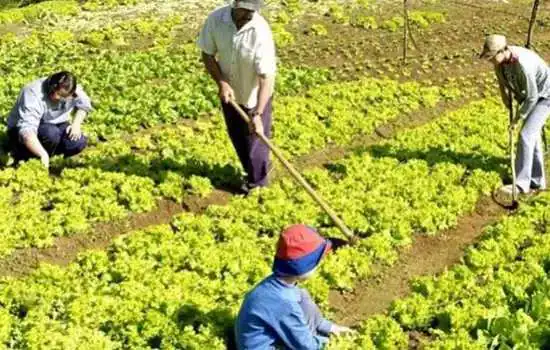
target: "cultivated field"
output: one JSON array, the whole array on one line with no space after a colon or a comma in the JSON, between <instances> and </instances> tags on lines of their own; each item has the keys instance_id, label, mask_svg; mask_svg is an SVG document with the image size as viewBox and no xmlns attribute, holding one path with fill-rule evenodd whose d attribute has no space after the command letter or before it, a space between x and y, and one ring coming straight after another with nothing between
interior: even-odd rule
<instances>
[{"instance_id":1,"label":"cultivated field","mask_svg":"<svg viewBox=\"0 0 550 350\"><path fill-rule=\"evenodd\" d=\"M3 124L21 88L30 81L62 69L73 71L93 100L95 110L85 122L84 131L90 138L90 147L74 159L53 158L49 174L36 159L14 168L4 146L0 158L0 344L7 349L231 349L234 318L245 293L270 272L275 243L282 229L292 223L308 223L326 237L345 239L327 216L274 160L270 186L246 197L236 194L242 171L225 129L215 86L203 68L195 41L206 15L223 1L169 0L55 0L18 7L8 5L0 13L0 114ZM550 341L550 194L543 192L523 198L519 211L506 211L491 199L493 191L510 178L508 151L508 114L501 102L491 66L477 58L486 33L504 33L513 44L525 45L532 1L410 0L411 33L407 61L403 62L403 2L395 0L271 0L264 12L275 35L279 60L274 112L274 141L360 238L357 245L345 245L327 257L307 287L330 318L358 329L355 335L331 340L329 349L549 349ZM534 34L534 49L550 60L550 3L542 1ZM0 142L7 143L6 126L1 126Z\"/></svg>"}]
</instances>

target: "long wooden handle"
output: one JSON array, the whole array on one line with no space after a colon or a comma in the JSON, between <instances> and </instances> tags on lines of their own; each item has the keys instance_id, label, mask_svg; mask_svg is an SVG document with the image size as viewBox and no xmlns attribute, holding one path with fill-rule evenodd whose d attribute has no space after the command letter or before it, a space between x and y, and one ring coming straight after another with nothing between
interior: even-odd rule
<instances>
[{"instance_id":1,"label":"long wooden handle","mask_svg":"<svg viewBox=\"0 0 550 350\"><path fill-rule=\"evenodd\" d=\"M276 146L274 146L268 138L262 133L255 133L268 147L290 173L308 193L320 206L329 216L336 225L351 241L355 241L355 237L353 233L337 215L332 209L324 200L309 184L293 166L285 158ZM243 119L249 124L250 122L250 118L237 103L231 100L230 103L238 112Z\"/></svg>"},{"instance_id":2,"label":"long wooden handle","mask_svg":"<svg viewBox=\"0 0 550 350\"><path fill-rule=\"evenodd\" d=\"M510 95L509 108L509 117L510 121L509 134L509 142L510 156L512 176L512 184L513 188L512 191L512 195L513 201L517 201L518 194L517 191L516 178L515 159L516 155L515 154L514 133L516 131L512 127L514 120L513 99L512 95Z\"/></svg>"}]
</instances>

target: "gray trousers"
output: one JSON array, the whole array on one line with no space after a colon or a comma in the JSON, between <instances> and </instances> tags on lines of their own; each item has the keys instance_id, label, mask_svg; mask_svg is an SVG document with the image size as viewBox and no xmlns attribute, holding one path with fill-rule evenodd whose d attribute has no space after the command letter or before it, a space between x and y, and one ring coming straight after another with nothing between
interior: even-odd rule
<instances>
[{"instance_id":1,"label":"gray trousers","mask_svg":"<svg viewBox=\"0 0 550 350\"><path fill-rule=\"evenodd\" d=\"M523 192L527 192L532 188L546 189L546 181L544 167L544 145L542 139L542 131L545 123L550 113L550 99L541 99L526 119L523 127L520 133L516 158L516 182Z\"/></svg>"}]
</instances>

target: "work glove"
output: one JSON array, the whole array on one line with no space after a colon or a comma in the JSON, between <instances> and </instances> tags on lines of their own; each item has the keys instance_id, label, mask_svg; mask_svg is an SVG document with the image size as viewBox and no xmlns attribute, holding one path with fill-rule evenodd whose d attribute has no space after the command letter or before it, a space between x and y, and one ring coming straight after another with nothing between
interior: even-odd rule
<instances>
[{"instance_id":1,"label":"work glove","mask_svg":"<svg viewBox=\"0 0 550 350\"><path fill-rule=\"evenodd\" d=\"M330 333L335 335L339 335L347 333L352 333L356 331L344 326L340 326L335 324L333 324L331 328Z\"/></svg>"},{"instance_id":2,"label":"work glove","mask_svg":"<svg viewBox=\"0 0 550 350\"><path fill-rule=\"evenodd\" d=\"M46 154L40 157L41 164L42 163L46 169L49 169L49 163L50 161L49 156L50 155Z\"/></svg>"}]
</instances>

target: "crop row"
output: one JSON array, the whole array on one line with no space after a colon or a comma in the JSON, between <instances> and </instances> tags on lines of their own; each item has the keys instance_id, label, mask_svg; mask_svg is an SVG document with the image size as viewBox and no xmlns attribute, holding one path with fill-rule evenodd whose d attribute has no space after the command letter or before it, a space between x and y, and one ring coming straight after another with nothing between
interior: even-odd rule
<instances>
[{"instance_id":1,"label":"crop row","mask_svg":"<svg viewBox=\"0 0 550 350\"><path fill-rule=\"evenodd\" d=\"M410 333L421 334L423 348L436 350L467 349L544 349L550 346L550 329L547 324L550 311L550 285L548 252L550 248L550 195L545 193L522 205L520 212L487 228L481 241L468 248L462 263L436 277L417 278L412 284L413 292L411 296L393 303L388 316L376 316L363 322L357 335L336 341L331 348L338 349L376 349L407 348Z\"/></svg>"},{"instance_id":2,"label":"crop row","mask_svg":"<svg viewBox=\"0 0 550 350\"><path fill-rule=\"evenodd\" d=\"M67 268L45 266L24 279L5 279L0 285L0 316L4 320L0 339L14 347L38 348L42 347L123 348L162 347L167 348L222 349L244 292L269 272L275 241L280 230L290 223L301 222L316 226L325 236L337 236L338 232L324 213L290 179L281 179L268 188L256 191L247 197L234 197L227 206L211 206L202 214L186 214L175 217L171 224L147 229L118 239L105 251L87 252ZM415 232L433 234L455 224L458 217L471 211L481 196L490 192L500 181L497 171L476 169L444 160L438 164L415 158L405 162L390 157L379 157L363 151L326 167L306 172L306 176L361 238L358 245L341 248L321 265L319 276L307 285L318 300L326 300L329 289L351 289L356 281L370 276L372 263L391 263L397 258L398 248L411 244ZM484 144L495 142L495 138L505 135L502 110L493 99L472 104L443 118L451 122L453 131L438 135L450 143L470 144L468 152L482 154ZM464 130L480 123L500 132L487 135L481 130L457 138L455 129ZM414 134L420 139L428 136L441 121L437 122L403 134ZM420 141L411 140L411 148Z\"/></svg>"},{"instance_id":3,"label":"crop row","mask_svg":"<svg viewBox=\"0 0 550 350\"><path fill-rule=\"evenodd\" d=\"M53 71L65 69L73 71L80 79L85 89L92 98L95 110L89 117L85 128L93 140L104 139L115 136L120 136L121 132L133 132L141 128L162 123L173 122L181 118L195 118L213 111L218 104L216 87L210 80L199 60L200 55L194 45L184 45L173 49L162 47L144 52L126 52L108 51L94 48L72 41L73 34L69 32L55 32L50 34L38 33L22 39L11 37L6 39L0 46L3 59L0 63L0 69L5 77L0 84L0 114L4 116L8 114L20 90L24 85L38 77L49 75ZM277 90L280 95L294 94L307 88L326 81L329 74L327 70L303 68L281 67L279 74Z\"/></svg>"},{"instance_id":4,"label":"crop row","mask_svg":"<svg viewBox=\"0 0 550 350\"><path fill-rule=\"evenodd\" d=\"M86 231L96 222L107 222L125 217L131 212L142 212L154 209L159 198L164 197L180 202L185 194L208 195L214 185L221 187L240 183L240 167L227 137L222 119L217 116L209 120L197 121L188 125L165 126L129 139L116 139L91 148L78 157L54 160L52 167L61 170L59 176L51 177L36 163L26 165L18 169L5 169L0 172L0 188L3 192L2 215L6 222L18 222L12 225L5 225L1 235L1 256L18 247L49 245L54 237ZM456 97L456 88L424 87L415 83L400 84L390 81L365 79L352 83L327 84L309 90L306 97L282 97L275 105L275 141L290 157L300 156L333 144L345 145L355 136L372 133L376 127L405 113L432 106L442 99Z\"/></svg>"}]
</instances>

